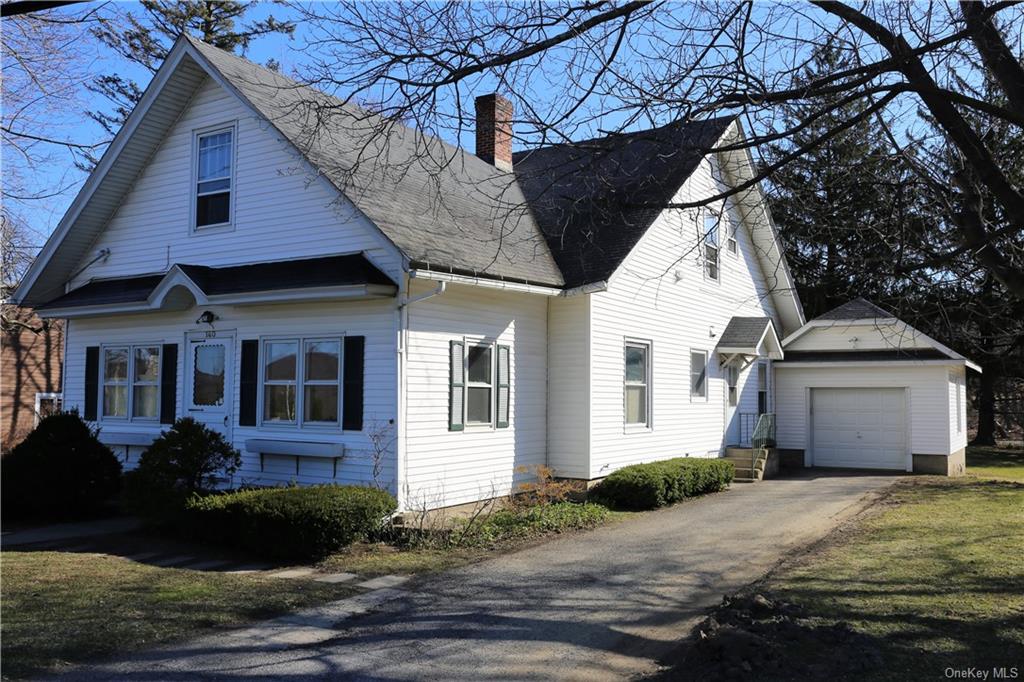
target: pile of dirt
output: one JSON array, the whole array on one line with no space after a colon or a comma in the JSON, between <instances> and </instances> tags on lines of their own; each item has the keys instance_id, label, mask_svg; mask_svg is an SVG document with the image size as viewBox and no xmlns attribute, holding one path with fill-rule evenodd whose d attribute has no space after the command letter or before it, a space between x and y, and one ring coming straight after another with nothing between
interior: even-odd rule
<instances>
[{"instance_id":1,"label":"pile of dirt","mask_svg":"<svg viewBox=\"0 0 1024 682\"><path fill-rule=\"evenodd\" d=\"M883 659L877 640L856 632L843 622L826 624L810 617L797 605L770 599L760 594L725 596L721 605L696 628L690 640L666 663L668 667L655 678L661 680L830 680L857 679L869 670L877 670L883 666Z\"/></svg>"}]
</instances>

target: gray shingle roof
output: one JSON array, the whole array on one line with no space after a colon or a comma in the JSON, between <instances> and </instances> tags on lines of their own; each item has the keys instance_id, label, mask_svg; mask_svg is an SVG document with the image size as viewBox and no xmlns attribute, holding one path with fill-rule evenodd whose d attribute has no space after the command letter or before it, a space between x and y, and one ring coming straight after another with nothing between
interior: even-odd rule
<instances>
[{"instance_id":1,"label":"gray shingle roof","mask_svg":"<svg viewBox=\"0 0 1024 682\"><path fill-rule=\"evenodd\" d=\"M786 351L784 362L816 362L847 361L851 362L868 360L869 361L925 360L936 359L949 359L949 355L935 348L913 348L911 349L887 350L820 351Z\"/></svg>"},{"instance_id":2,"label":"gray shingle roof","mask_svg":"<svg viewBox=\"0 0 1024 682\"><path fill-rule=\"evenodd\" d=\"M767 327L771 322L769 317L732 317L720 337L717 346L724 348L748 348L755 347L761 339Z\"/></svg>"},{"instance_id":3,"label":"gray shingle roof","mask_svg":"<svg viewBox=\"0 0 1024 682\"><path fill-rule=\"evenodd\" d=\"M474 155L422 133L367 112L231 54L190 38L190 43L230 85L262 115L320 171L412 261L437 269L449 269L560 287L564 280L512 174L500 171Z\"/></svg>"},{"instance_id":4,"label":"gray shingle roof","mask_svg":"<svg viewBox=\"0 0 1024 682\"><path fill-rule=\"evenodd\" d=\"M333 286L372 284L395 286L394 282L361 254L347 254L335 256L221 267L178 264L179 268L207 295L213 295ZM144 302L166 275L145 275L147 276L92 281L40 307L39 310L69 308L96 305Z\"/></svg>"},{"instance_id":5,"label":"gray shingle roof","mask_svg":"<svg viewBox=\"0 0 1024 682\"><path fill-rule=\"evenodd\" d=\"M575 286L609 279L662 210L733 121L733 116L700 121L678 122L655 129L539 148L514 154L514 172L568 286Z\"/></svg>"},{"instance_id":6,"label":"gray shingle roof","mask_svg":"<svg viewBox=\"0 0 1024 682\"><path fill-rule=\"evenodd\" d=\"M868 301L863 298L857 298L839 306L813 319L816 320L841 320L868 319L881 318L886 319L895 317L893 314Z\"/></svg>"}]
</instances>

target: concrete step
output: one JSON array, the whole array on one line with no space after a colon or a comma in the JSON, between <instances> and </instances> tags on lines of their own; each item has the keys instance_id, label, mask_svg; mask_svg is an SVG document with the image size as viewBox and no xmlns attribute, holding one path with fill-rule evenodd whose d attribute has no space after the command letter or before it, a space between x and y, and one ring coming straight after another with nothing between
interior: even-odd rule
<instances>
[{"instance_id":1,"label":"concrete step","mask_svg":"<svg viewBox=\"0 0 1024 682\"><path fill-rule=\"evenodd\" d=\"M743 467L750 468L751 464L750 458L733 458L727 457L722 459L731 463L737 468L741 468ZM754 462L754 467L763 471L765 464L765 460L762 457Z\"/></svg>"},{"instance_id":2,"label":"concrete step","mask_svg":"<svg viewBox=\"0 0 1024 682\"><path fill-rule=\"evenodd\" d=\"M763 480L763 470L759 469L752 469L749 467L736 467L734 473L734 479L746 479Z\"/></svg>"}]
</instances>

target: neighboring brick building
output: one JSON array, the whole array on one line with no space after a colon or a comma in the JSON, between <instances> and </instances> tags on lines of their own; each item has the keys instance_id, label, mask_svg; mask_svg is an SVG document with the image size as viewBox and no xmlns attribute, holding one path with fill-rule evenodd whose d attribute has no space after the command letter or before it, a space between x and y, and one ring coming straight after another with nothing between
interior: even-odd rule
<instances>
[{"instance_id":1,"label":"neighboring brick building","mask_svg":"<svg viewBox=\"0 0 1024 682\"><path fill-rule=\"evenodd\" d=\"M53 321L45 324L29 309L3 304L2 340L0 340L0 448L6 450L21 440L35 426L38 410L44 414L58 408L62 374L64 330L63 322Z\"/></svg>"}]
</instances>

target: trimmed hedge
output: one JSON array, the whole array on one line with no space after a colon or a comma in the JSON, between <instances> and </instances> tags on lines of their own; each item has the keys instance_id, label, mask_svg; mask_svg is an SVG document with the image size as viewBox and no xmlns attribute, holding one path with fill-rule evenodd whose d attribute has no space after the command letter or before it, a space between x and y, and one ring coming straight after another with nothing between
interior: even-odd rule
<instances>
[{"instance_id":1,"label":"trimmed hedge","mask_svg":"<svg viewBox=\"0 0 1024 682\"><path fill-rule=\"evenodd\" d=\"M96 513L119 492L121 481L121 465L111 449L97 439L98 431L82 420L76 412L66 412L46 416L33 431L7 455L2 458L2 508L4 516L10 518L77 518Z\"/></svg>"},{"instance_id":2,"label":"trimmed hedge","mask_svg":"<svg viewBox=\"0 0 1024 682\"><path fill-rule=\"evenodd\" d=\"M599 504L564 502L556 502L522 507L515 507L497 510L475 525L465 525L454 534L455 544L459 546L485 546L507 541L523 539L597 527L607 520L610 510Z\"/></svg>"},{"instance_id":3,"label":"trimmed hedge","mask_svg":"<svg viewBox=\"0 0 1024 682\"><path fill-rule=\"evenodd\" d=\"M186 503L182 530L196 539L216 544L234 545L271 558L296 559L319 559L379 530L383 522L397 507L396 500L387 492L374 488L356 486L322 485L318 486L253 489L206 496L194 496Z\"/></svg>"},{"instance_id":4,"label":"trimmed hedge","mask_svg":"<svg viewBox=\"0 0 1024 682\"><path fill-rule=\"evenodd\" d=\"M620 508L639 510L650 509L675 503L685 498L723 490L733 480L734 468L732 463L721 459L687 458L678 458L630 466L617 470L592 489L591 495L598 500Z\"/></svg>"}]
</instances>

